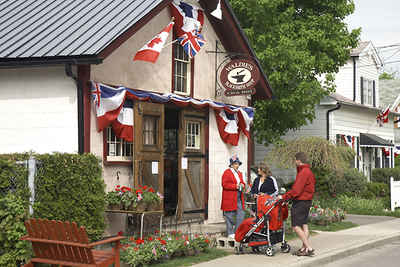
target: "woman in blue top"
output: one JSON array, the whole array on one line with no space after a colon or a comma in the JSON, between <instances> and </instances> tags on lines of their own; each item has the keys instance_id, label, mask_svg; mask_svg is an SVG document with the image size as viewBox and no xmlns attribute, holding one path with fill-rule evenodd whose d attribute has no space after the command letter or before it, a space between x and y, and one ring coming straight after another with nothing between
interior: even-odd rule
<instances>
[{"instance_id":1,"label":"woman in blue top","mask_svg":"<svg viewBox=\"0 0 400 267\"><path fill-rule=\"evenodd\" d=\"M278 186L276 180L272 175L271 171L265 163L261 163L258 167L258 175L256 179L254 181L251 190L251 194L253 197L257 197L258 195L262 195L267 194L271 196L277 196L278 194Z\"/></svg>"}]
</instances>

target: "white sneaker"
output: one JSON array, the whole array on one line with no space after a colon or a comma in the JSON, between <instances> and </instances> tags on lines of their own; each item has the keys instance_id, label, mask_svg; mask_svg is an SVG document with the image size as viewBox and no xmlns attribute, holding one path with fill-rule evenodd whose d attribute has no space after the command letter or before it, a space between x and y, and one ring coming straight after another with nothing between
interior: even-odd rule
<instances>
[{"instance_id":1,"label":"white sneaker","mask_svg":"<svg viewBox=\"0 0 400 267\"><path fill-rule=\"evenodd\" d=\"M235 234L231 234L227 236L229 237L227 238L231 238L234 239L235 238Z\"/></svg>"}]
</instances>

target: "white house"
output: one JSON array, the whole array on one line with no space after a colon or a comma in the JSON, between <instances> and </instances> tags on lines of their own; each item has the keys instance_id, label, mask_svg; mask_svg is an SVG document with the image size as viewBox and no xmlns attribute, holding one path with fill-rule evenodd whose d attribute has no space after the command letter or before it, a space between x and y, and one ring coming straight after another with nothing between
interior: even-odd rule
<instances>
[{"instance_id":1,"label":"white house","mask_svg":"<svg viewBox=\"0 0 400 267\"><path fill-rule=\"evenodd\" d=\"M282 138L288 140L303 136L315 136L325 138L336 144L346 144L351 146L357 154L354 160L354 167L357 168L370 178L372 168L394 167L393 149L394 143L393 113L388 115L389 123L377 123L377 116L383 109L379 102L379 72L382 62L371 42L361 42L358 47L352 50L350 58L345 65L340 68L335 78L336 92L320 101L315 110L316 117L313 122L302 127L297 131L291 131ZM255 161L263 161L269 148L257 143L255 147ZM294 170L284 170L274 169L274 174L287 180L294 179Z\"/></svg>"},{"instance_id":2,"label":"white house","mask_svg":"<svg viewBox=\"0 0 400 267\"><path fill-rule=\"evenodd\" d=\"M0 31L0 153L24 152L32 150L39 153L63 152L76 153L92 152L101 159L104 179L109 192L118 184L127 186L150 185L165 195L164 206L166 215L190 216L209 223L224 221L220 209L222 173L228 166L230 156L237 154L243 163L241 170L248 177L250 142L244 134L240 134L237 146L225 143L220 136L215 116L221 111L220 105L233 114L247 110L254 99L270 99L272 95L267 79L227 0L221 0L222 21L209 14L216 9L219 0L186 0L187 4L204 9L202 34L207 42L194 58L190 59L179 43L169 44L178 37L172 32L156 63L132 60L136 52L159 33L171 21L170 0L70 1L55 0L44 5L34 1L12 0L0 12L3 23ZM132 112L125 119L133 124L133 143L118 135L111 125L100 131L98 127L95 106L91 101L92 82L104 88L127 88L128 92L152 94L151 100L127 94L125 104ZM254 95L227 96L216 90L217 67L232 54L246 56L260 73ZM161 102L162 94L172 94L196 104L179 105L172 101ZM200 101L216 104L199 105Z\"/></svg>"}]
</instances>

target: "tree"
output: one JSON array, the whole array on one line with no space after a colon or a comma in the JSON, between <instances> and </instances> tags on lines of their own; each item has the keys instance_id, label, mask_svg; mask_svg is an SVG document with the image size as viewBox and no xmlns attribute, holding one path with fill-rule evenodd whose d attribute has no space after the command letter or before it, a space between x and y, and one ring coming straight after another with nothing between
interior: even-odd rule
<instances>
[{"instance_id":1,"label":"tree","mask_svg":"<svg viewBox=\"0 0 400 267\"><path fill-rule=\"evenodd\" d=\"M379 76L380 81L381 80L394 80L396 75L396 72L390 72L392 73L384 72Z\"/></svg>"},{"instance_id":2,"label":"tree","mask_svg":"<svg viewBox=\"0 0 400 267\"><path fill-rule=\"evenodd\" d=\"M276 142L291 129L297 129L315 118L314 109L321 99L335 90L333 75L349 58L350 50L357 46L360 28L349 32L343 19L354 11L354 2L349 0L248 0L230 0L233 8L259 59L272 87L275 99L271 101L257 101L254 105L256 109L254 124L254 128L258 142L267 144Z\"/></svg>"}]
</instances>

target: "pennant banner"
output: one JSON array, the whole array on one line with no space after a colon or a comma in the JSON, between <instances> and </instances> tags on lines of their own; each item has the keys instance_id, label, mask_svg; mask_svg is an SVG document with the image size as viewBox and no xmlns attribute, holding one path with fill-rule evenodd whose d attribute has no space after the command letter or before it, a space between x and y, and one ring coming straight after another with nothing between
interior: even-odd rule
<instances>
[{"instance_id":1,"label":"pennant banner","mask_svg":"<svg viewBox=\"0 0 400 267\"><path fill-rule=\"evenodd\" d=\"M400 155L400 146L396 145L394 148L394 156L397 157Z\"/></svg>"},{"instance_id":2,"label":"pennant banner","mask_svg":"<svg viewBox=\"0 0 400 267\"><path fill-rule=\"evenodd\" d=\"M238 145L239 138L239 134L238 119L237 113L232 113L234 114L229 113L224 110L220 110L222 111L217 111L215 112L218 129L221 137L224 142L230 144L234 146Z\"/></svg>"},{"instance_id":3,"label":"pennant banner","mask_svg":"<svg viewBox=\"0 0 400 267\"><path fill-rule=\"evenodd\" d=\"M383 124L388 122L389 121L389 117L388 117L390 110L390 105L389 105L377 115L376 120L377 118L377 124L378 122L379 126L383 126Z\"/></svg>"},{"instance_id":4,"label":"pennant banner","mask_svg":"<svg viewBox=\"0 0 400 267\"><path fill-rule=\"evenodd\" d=\"M215 112L218 126L218 130L222 125L221 119L225 121L224 131L229 134L239 134L240 129L250 140L250 127L254 117L254 109L250 107L239 107L209 100L199 100L188 97L183 97L170 93L164 94L160 94L120 87L116 88L99 83L92 82L92 94L96 109L98 130L101 131L112 123L114 130L114 125L119 122L122 125L133 127L133 123L128 118L133 118L133 114L129 115L128 107L124 107L125 97L133 100L148 101L159 103L172 103L180 107L184 107L191 106L195 108L202 108L211 107ZM234 137L228 137L220 131L220 135L224 142L235 145ZM119 138L126 138L127 142L129 137L124 137L126 132L130 130L120 131L117 129L115 132ZM225 119L219 115L221 111L225 111ZM234 123L237 123L237 133L234 132ZM233 117L235 122L230 122ZM118 122L114 121L118 118ZM228 123L230 126L226 128ZM100 105L97 104L99 100Z\"/></svg>"}]
</instances>

